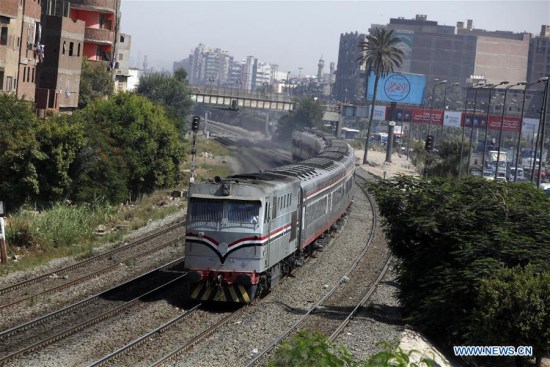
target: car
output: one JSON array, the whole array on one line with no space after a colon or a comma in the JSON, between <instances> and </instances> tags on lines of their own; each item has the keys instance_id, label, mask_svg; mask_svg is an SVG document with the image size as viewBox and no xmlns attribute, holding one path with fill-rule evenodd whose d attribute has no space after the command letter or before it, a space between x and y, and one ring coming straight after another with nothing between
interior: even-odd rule
<instances>
[{"instance_id":1,"label":"car","mask_svg":"<svg viewBox=\"0 0 550 367\"><path fill-rule=\"evenodd\" d=\"M543 190L550 199L550 183L541 183L539 187L539 188Z\"/></svg>"},{"instance_id":2,"label":"car","mask_svg":"<svg viewBox=\"0 0 550 367\"><path fill-rule=\"evenodd\" d=\"M494 172L493 172L490 170L485 170L483 173L483 177L488 180L494 180Z\"/></svg>"}]
</instances>

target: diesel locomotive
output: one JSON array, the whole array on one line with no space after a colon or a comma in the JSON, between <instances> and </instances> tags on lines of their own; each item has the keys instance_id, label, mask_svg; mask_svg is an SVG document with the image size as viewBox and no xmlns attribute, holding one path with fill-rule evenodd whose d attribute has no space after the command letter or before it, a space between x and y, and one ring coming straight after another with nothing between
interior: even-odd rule
<instances>
[{"instance_id":1,"label":"diesel locomotive","mask_svg":"<svg viewBox=\"0 0 550 367\"><path fill-rule=\"evenodd\" d=\"M209 182L195 183L190 186L187 216L184 266L188 273L187 292L190 299L202 301L248 303L275 286L296 267L302 265L305 257L313 251L316 239L328 230L345 212L353 200L355 160L353 149L345 142L325 133L309 130L294 133L292 137L292 154L300 162L260 172L233 175L223 179L217 177Z\"/></svg>"}]
</instances>

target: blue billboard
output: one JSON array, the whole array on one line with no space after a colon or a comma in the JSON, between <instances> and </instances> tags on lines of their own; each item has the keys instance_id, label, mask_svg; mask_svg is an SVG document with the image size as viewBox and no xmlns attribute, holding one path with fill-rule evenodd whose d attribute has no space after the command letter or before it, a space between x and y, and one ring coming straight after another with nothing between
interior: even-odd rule
<instances>
[{"instance_id":1,"label":"blue billboard","mask_svg":"<svg viewBox=\"0 0 550 367\"><path fill-rule=\"evenodd\" d=\"M407 104L415 104L420 105L422 102L426 85L426 79L425 75L419 74L395 73L389 73L384 77L380 77L378 84L376 99L377 101L402 103ZM367 99L372 101L375 80L375 76L373 72L370 73L368 85Z\"/></svg>"}]
</instances>

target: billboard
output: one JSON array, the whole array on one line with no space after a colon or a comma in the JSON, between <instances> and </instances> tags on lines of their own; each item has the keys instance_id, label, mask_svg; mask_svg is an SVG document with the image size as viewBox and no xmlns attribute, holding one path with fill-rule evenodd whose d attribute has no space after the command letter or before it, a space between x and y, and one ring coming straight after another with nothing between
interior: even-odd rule
<instances>
[{"instance_id":1,"label":"billboard","mask_svg":"<svg viewBox=\"0 0 550 367\"><path fill-rule=\"evenodd\" d=\"M456 111L445 111L443 123L444 126L449 127L453 127L460 128L461 126L461 122L462 112Z\"/></svg>"},{"instance_id":2,"label":"billboard","mask_svg":"<svg viewBox=\"0 0 550 367\"><path fill-rule=\"evenodd\" d=\"M383 77L379 78L376 97L376 101L393 102L411 104L422 104L426 83L426 79L425 75L418 74L396 73L390 73ZM372 71L369 76L367 98L368 100L372 100L375 80L375 75Z\"/></svg>"},{"instance_id":3,"label":"billboard","mask_svg":"<svg viewBox=\"0 0 550 367\"><path fill-rule=\"evenodd\" d=\"M442 125L443 121L443 112L440 110L431 110L416 108L412 108L412 123L422 123L436 125Z\"/></svg>"}]
</instances>

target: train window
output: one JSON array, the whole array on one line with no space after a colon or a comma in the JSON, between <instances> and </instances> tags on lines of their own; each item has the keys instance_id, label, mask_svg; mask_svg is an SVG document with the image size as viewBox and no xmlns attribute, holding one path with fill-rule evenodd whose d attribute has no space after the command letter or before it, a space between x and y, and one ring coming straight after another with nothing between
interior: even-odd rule
<instances>
[{"instance_id":1,"label":"train window","mask_svg":"<svg viewBox=\"0 0 550 367\"><path fill-rule=\"evenodd\" d=\"M248 223L257 223L258 221L259 213L261 205L259 201L255 202L243 201L227 201L227 218L229 222Z\"/></svg>"},{"instance_id":2,"label":"train window","mask_svg":"<svg viewBox=\"0 0 550 367\"><path fill-rule=\"evenodd\" d=\"M196 198L192 198L189 207L189 222L197 222L201 221L206 222L217 222L222 219L223 209L223 201L219 200L200 199Z\"/></svg>"}]
</instances>

